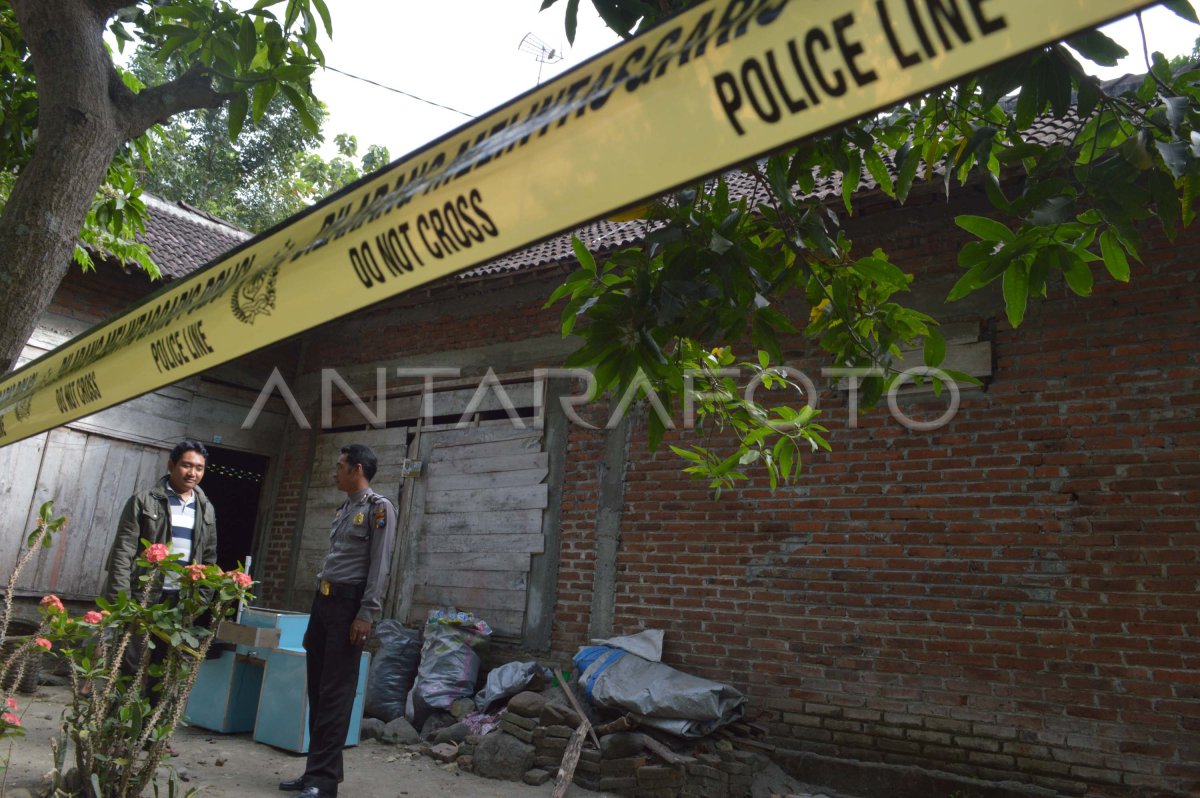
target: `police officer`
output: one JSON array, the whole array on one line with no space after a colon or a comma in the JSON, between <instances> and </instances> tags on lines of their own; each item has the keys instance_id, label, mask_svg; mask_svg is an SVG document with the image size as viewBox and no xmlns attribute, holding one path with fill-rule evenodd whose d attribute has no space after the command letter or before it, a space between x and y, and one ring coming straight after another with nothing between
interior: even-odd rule
<instances>
[{"instance_id":1,"label":"police officer","mask_svg":"<svg viewBox=\"0 0 1200 798\"><path fill-rule=\"evenodd\" d=\"M321 570L303 643L306 654L310 744L303 776L279 783L280 790L300 790L299 798L330 798L336 795L343 776L342 751L347 735L358 678L361 653L375 623L381 618L383 600L387 591L397 515L391 502L371 489L370 482L377 470L378 460L372 449L358 443L342 447L336 466L335 483L348 497L337 511L331 529L329 550Z\"/></svg>"}]
</instances>

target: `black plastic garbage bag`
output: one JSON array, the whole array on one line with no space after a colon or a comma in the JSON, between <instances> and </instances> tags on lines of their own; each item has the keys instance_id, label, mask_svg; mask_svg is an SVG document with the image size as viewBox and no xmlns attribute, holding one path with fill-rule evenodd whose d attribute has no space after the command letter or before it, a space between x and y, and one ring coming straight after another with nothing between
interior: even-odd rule
<instances>
[{"instance_id":1,"label":"black plastic garbage bag","mask_svg":"<svg viewBox=\"0 0 1200 798\"><path fill-rule=\"evenodd\" d=\"M412 687L419 667L421 643L419 630L408 629L395 620L387 619L376 625L375 630L381 644L371 661L364 699L364 714L388 722L403 715L408 694Z\"/></svg>"}]
</instances>

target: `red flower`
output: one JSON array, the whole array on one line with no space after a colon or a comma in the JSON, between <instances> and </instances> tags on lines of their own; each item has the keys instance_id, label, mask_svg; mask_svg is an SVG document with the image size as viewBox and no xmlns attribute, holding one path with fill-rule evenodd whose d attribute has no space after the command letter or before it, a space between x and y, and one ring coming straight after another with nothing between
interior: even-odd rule
<instances>
[{"instance_id":1,"label":"red flower","mask_svg":"<svg viewBox=\"0 0 1200 798\"><path fill-rule=\"evenodd\" d=\"M5 700L5 707L14 711L18 709L18 704L16 699L12 697L7 697Z\"/></svg>"},{"instance_id":2,"label":"red flower","mask_svg":"<svg viewBox=\"0 0 1200 798\"><path fill-rule=\"evenodd\" d=\"M34 646L42 648L47 651L50 651L52 647L51 641L43 637L39 637L34 639Z\"/></svg>"},{"instance_id":3,"label":"red flower","mask_svg":"<svg viewBox=\"0 0 1200 798\"><path fill-rule=\"evenodd\" d=\"M152 564L163 561L168 556L169 551L166 545L161 543L157 543L149 546L145 552L145 559Z\"/></svg>"},{"instance_id":4,"label":"red flower","mask_svg":"<svg viewBox=\"0 0 1200 798\"><path fill-rule=\"evenodd\" d=\"M231 572L228 574L240 588L247 588L254 582L248 573L240 572Z\"/></svg>"},{"instance_id":5,"label":"red flower","mask_svg":"<svg viewBox=\"0 0 1200 798\"><path fill-rule=\"evenodd\" d=\"M188 575L192 581L199 581L205 577L205 566L198 564L193 564L186 567L186 569Z\"/></svg>"},{"instance_id":6,"label":"red flower","mask_svg":"<svg viewBox=\"0 0 1200 798\"><path fill-rule=\"evenodd\" d=\"M6 712L1 716L4 722L12 726L20 726L21 724L19 717L11 713Z\"/></svg>"},{"instance_id":7,"label":"red flower","mask_svg":"<svg viewBox=\"0 0 1200 798\"><path fill-rule=\"evenodd\" d=\"M65 610L64 606L59 598L53 594L47 594L40 600L40 606L44 607L54 612L61 612Z\"/></svg>"},{"instance_id":8,"label":"red flower","mask_svg":"<svg viewBox=\"0 0 1200 798\"><path fill-rule=\"evenodd\" d=\"M93 610L85 613L82 619L84 623L93 624L99 623L102 620L103 616L100 612Z\"/></svg>"}]
</instances>

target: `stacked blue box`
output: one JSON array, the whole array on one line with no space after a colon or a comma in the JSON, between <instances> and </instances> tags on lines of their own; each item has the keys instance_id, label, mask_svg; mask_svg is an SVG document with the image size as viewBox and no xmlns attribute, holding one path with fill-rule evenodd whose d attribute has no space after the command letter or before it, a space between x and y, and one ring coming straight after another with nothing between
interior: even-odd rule
<instances>
[{"instance_id":1,"label":"stacked blue box","mask_svg":"<svg viewBox=\"0 0 1200 798\"><path fill-rule=\"evenodd\" d=\"M254 728L263 674L263 666L231 651L223 651L219 659L206 660L201 663L185 712L185 720L190 724L222 733L248 732Z\"/></svg>"},{"instance_id":2,"label":"stacked blue box","mask_svg":"<svg viewBox=\"0 0 1200 798\"><path fill-rule=\"evenodd\" d=\"M304 650L280 647L267 653L260 698L253 736L254 741L305 754L309 744L308 721L309 709L306 687L306 660ZM355 695L346 742L347 747L357 745L359 741L370 655L364 651L360 660L358 686Z\"/></svg>"},{"instance_id":3,"label":"stacked blue box","mask_svg":"<svg viewBox=\"0 0 1200 798\"><path fill-rule=\"evenodd\" d=\"M261 648L238 644L235 651L222 652L221 658L202 662L185 713L185 719L193 725L219 732L253 732L253 740L304 754L308 748L308 711L305 652L302 645L309 618L308 614L246 607L238 622L244 626L279 629L279 642L275 648ZM346 745L358 745L370 655L363 652L360 663L359 678Z\"/></svg>"}]
</instances>

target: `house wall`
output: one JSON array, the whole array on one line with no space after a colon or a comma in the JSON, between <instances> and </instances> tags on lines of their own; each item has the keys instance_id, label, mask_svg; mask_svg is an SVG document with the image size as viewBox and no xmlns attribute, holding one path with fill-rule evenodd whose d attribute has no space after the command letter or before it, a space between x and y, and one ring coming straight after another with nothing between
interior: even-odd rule
<instances>
[{"instance_id":1,"label":"house wall","mask_svg":"<svg viewBox=\"0 0 1200 798\"><path fill-rule=\"evenodd\" d=\"M591 634L665 628L667 663L743 689L780 748L1023 782L1073 795L1185 795L1200 792L1200 513L1200 405L1196 236L1171 244L1153 235L1129 286L1115 285L1098 265L1095 297L1079 300L1055 283L1048 301L1034 303L1020 331L1010 330L995 293L951 308L956 319L976 322L993 351L993 376L985 390L965 390L955 419L935 432L913 432L877 409L849 425L846 398L817 378L823 360L798 342L789 357L818 382L834 452L810 455L800 480L771 494L763 480L712 498L702 484L688 479L669 450L646 451L644 423L633 417L626 431L569 427L551 654L565 661ZM301 374L347 362L381 362L402 357L433 363L447 351L478 345L554 340L558 309L541 310L544 284L385 305L348 326L308 336ZM949 220L968 207L931 204L871 214L850 227L859 252L882 245L896 262L936 287L916 304L934 305L953 281L960 234ZM312 437L290 430L261 592L264 603L281 607L288 591L286 570ZM904 410L926 421L943 413L944 401L926 394L905 399ZM593 406L585 411L602 420L608 408Z\"/></svg>"},{"instance_id":2,"label":"house wall","mask_svg":"<svg viewBox=\"0 0 1200 798\"><path fill-rule=\"evenodd\" d=\"M986 391L967 391L954 421L933 433L912 432L878 409L849 429L845 399L824 388L821 399L835 452L810 455L800 480L771 494L764 481L711 498L700 484L683 479L669 450L646 454L643 425L635 425L629 449L614 591L614 633L665 627L667 663L744 689L753 709L767 711L775 744L819 754L927 767L978 777L1029 782L1070 794L1130 794L1135 787L1182 795L1200 790L1200 604L1195 595L1200 582L1200 482L1196 321L1200 316L1194 237L1177 248L1156 237L1129 287L1099 277L1096 295L1084 301L1055 287L1051 301L1036 304L1019 332L992 317L995 375ZM603 435L578 432L568 459L556 649L564 656L585 640L594 597L597 467ZM923 274L945 272L959 239L931 210L863 225L855 244L885 247L904 268ZM908 410L925 421L939 416L947 405L928 396ZM820 359L802 357L803 371L819 374Z\"/></svg>"}]
</instances>

